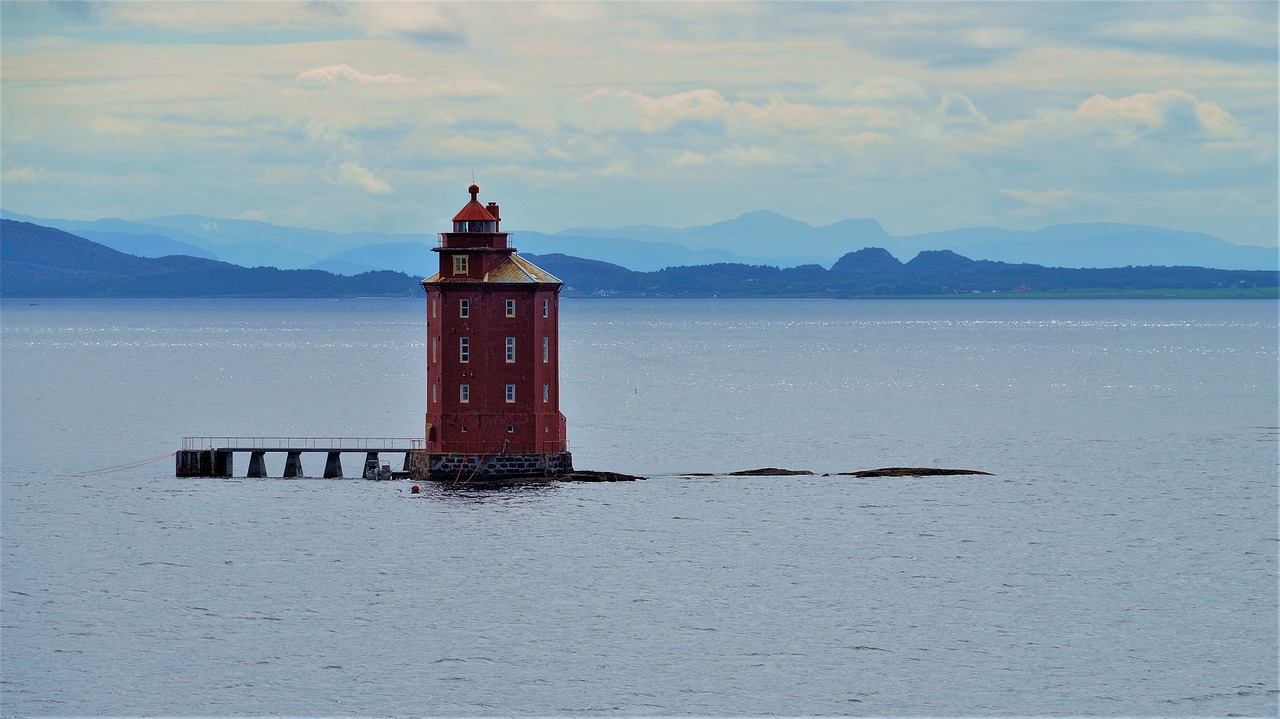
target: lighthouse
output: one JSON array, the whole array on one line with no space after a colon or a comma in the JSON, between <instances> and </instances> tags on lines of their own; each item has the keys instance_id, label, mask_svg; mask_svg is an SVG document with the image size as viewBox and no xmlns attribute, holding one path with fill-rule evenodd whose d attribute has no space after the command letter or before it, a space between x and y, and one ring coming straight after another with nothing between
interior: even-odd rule
<instances>
[{"instance_id":1,"label":"lighthouse","mask_svg":"<svg viewBox=\"0 0 1280 719\"><path fill-rule=\"evenodd\" d=\"M470 200L453 219L451 231L439 233L439 271L421 282L427 297L425 452L427 478L439 481L482 481L516 477L557 476L573 472L564 416L559 409L558 299L563 282L518 255L500 228L501 216L497 203L481 204L478 185L469 185Z\"/></svg>"}]
</instances>

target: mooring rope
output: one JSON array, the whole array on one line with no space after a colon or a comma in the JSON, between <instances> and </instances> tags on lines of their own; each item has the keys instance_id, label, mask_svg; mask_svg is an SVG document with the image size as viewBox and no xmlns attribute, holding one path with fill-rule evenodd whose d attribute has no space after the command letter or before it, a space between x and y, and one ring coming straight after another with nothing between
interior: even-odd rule
<instances>
[{"instance_id":1,"label":"mooring rope","mask_svg":"<svg viewBox=\"0 0 1280 719\"><path fill-rule=\"evenodd\" d=\"M459 472L451 488L455 489L467 485L474 478L480 467L480 463L483 455L478 455L474 466L471 472L467 478L459 484L458 479L460 478L462 470L462 466L459 467ZM463 465L465 465L465 456Z\"/></svg>"},{"instance_id":2,"label":"mooring rope","mask_svg":"<svg viewBox=\"0 0 1280 719\"><path fill-rule=\"evenodd\" d=\"M176 456L176 452L170 452L170 453L147 459L141 460L126 464L112 467L81 472L65 473L61 473L56 476L67 477L86 477L123 471L139 467Z\"/></svg>"}]
</instances>

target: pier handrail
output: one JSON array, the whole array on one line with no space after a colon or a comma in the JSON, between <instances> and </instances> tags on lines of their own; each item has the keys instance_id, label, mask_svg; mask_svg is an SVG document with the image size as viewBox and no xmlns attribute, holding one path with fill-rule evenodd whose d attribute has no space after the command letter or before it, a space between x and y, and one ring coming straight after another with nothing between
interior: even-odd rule
<instances>
[{"instance_id":1,"label":"pier handrail","mask_svg":"<svg viewBox=\"0 0 1280 719\"><path fill-rule=\"evenodd\" d=\"M425 438L347 437L260 437L238 436L183 436L182 441L182 450L230 449L237 450L311 450L356 451L375 449L390 451L401 451L420 450L425 448Z\"/></svg>"}]
</instances>

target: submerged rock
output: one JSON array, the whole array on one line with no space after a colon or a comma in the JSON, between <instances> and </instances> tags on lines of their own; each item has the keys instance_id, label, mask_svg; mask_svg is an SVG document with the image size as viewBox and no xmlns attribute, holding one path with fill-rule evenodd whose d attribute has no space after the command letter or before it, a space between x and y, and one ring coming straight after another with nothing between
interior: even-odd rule
<instances>
[{"instance_id":1,"label":"submerged rock","mask_svg":"<svg viewBox=\"0 0 1280 719\"><path fill-rule=\"evenodd\" d=\"M930 468L913 468L891 467L869 470L837 473L841 476L851 476L863 478L882 477L913 477L959 475L976 475L995 476L991 473L983 471L960 469Z\"/></svg>"},{"instance_id":2,"label":"submerged rock","mask_svg":"<svg viewBox=\"0 0 1280 719\"><path fill-rule=\"evenodd\" d=\"M555 481L568 482L607 482L630 481L645 480L647 477L636 476L613 472L584 470L575 470L574 472L555 478Z\"/></svg>"},{"instance_id":3,"label":"submerged rock","mask_svg":"<svg viewBox=\"0 0 1280 719\"><path fill-rule=\"evenodd\" d=\"M468 480L455 482L440 481L441 485L452 488L492 488L539 484L547 484L563 482L615 482L645 480L645 477L636 476L613 472L582 470L576 470L569 473L552 476L535 475L531 476L477 477Z\"/></svg>"},{"instance_id":4,"label":"submerged rock","mask_svg":"<svg viewBox=\"0 0 1280 719\"><path fill-rule=\"evenodd\" d=\"M562 482L624 482L646 480L647 477L606 471L576 470L566 474L554 476L518 476L494 478L474 478L468 481L454 483L440 482L446 486L457 488L488 488L535 484L548 484ZM889 467L869 470L835 473L834 476L851 476L862 478L885 477L914 477L960 475L976 475L995 476L989 472L965 469ZM684 473L678 476L690 478L700 477L755 476L815 476L813 471L766 467L762 468L719 473ZM829 473L821 476L833 476Z\"/></svg>"},{"instance_id":5,"label":"submerged rock","mask_svg":"<svg viewBox=\"0 0 1280 719\"><path fill-rule=\"evenodd\" d=\"M807 470L794 470L778 468L760 468L756 469L726 472L713 472L681 473L677 476L690 478L699 477L751 476L813 476L814 472Z\"/></svg>"}]
</instances>

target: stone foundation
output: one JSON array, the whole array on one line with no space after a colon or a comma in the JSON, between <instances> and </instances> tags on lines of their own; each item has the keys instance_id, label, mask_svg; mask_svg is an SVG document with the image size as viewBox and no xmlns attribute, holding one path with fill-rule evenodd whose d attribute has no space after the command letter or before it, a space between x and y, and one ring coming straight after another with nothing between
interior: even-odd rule
<instances>
[{"instance_id":1,"label":"stone foundation","mask_svg":"<svg viewBox=\"0 0 1280 719\"><path fill-rule=\"evenodd\" d=\"M406 468L414 481L434 481L451 483L499 481L517 478L546 478L559 477L573 472L571 452L512 454L475 454L412 452L406 458Z\"/></svg>"}]
</instances>

